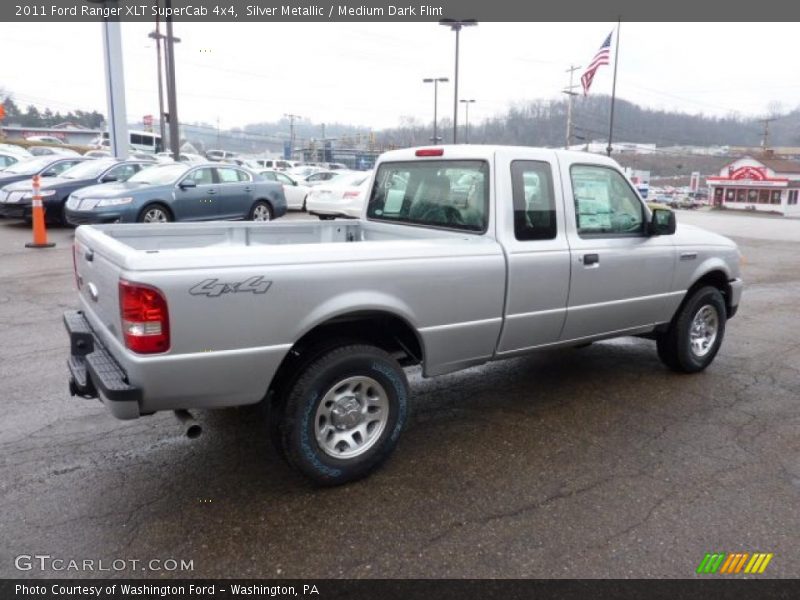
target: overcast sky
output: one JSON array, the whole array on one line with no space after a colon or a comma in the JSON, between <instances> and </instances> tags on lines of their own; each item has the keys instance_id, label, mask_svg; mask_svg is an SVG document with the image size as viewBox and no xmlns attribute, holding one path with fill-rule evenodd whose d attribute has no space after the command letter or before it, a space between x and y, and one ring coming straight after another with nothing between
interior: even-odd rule
<instances>
[{"instance_id":1,"label":"overcast sky","mask_svg":"<svg viewBox=\"0 0 800 600\"><path fill-rule=\"evenodd\" d=\"M427 121L432 118L433 90L421 82L422 77L448 76L452 81L440 88L440 114L452 114L454 34L435 23L259 23L175 24L175 34L183 39L176 51L180 119L186 121L220 122L223 128L276 119L291 111L315 122L347 122L377 128L396 126L403 115ZM797 49L798 29L795 23L762 24L758 23L622 23L617 91L619 97L647 106L723 115L736 111L743 115L764 116L774 100L789 109L800 105L800 53ZM513 103L529 99L558 97L567 83L569 64L587 65L615 23L483 23L462 32L460 97L477 99L470 109L470 119L482 119L500 112ZM19 104L66 110L79 108L106 111L103 75L101 25L96 23L1 24L0 32L0 87L12 91ZM146 23L122 23L128 120L139 121L144 114L157 114L155 47L147 35L154 25ZM612 66L599 69L591 93L611 93Z\"/></svg>"}]
</instances>

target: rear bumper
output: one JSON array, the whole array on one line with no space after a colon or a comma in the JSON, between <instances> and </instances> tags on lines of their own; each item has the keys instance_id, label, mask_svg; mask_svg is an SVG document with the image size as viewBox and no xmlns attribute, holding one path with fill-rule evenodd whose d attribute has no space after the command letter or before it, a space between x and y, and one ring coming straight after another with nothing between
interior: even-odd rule
<instances>
[{"instance_id":1,"label":"rear bumper","mask_svg":"<svg viewBox=\"0 0 800 600\"><path fill-rule=\"evenodd\" d=\"M140 416L140 404L142 397L142 391L128 383L127 375L99 340L81 311L66 311L63 316L64 324L70 338L70 356L67 363L69 371L69 390L71 395L87 398L99 398L108 408L114 416L120 419L132 419Z\"/></svg>"}]
</instances>

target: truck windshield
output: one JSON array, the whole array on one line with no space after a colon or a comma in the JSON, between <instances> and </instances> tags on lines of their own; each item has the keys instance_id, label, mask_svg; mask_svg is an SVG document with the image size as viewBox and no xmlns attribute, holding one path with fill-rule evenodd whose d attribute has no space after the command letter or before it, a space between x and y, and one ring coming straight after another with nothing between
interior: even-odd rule
<instances>
[{"instance_id":1,"label":"truck windshield","mask_svg":"<svg viewBox=\"0 0 800 600\"><path fill-rule=\"evenodd\" d=\"M368 219L479 232L484 232L488 226L489 170L487 162L475 160L451 161L424 161L382 163L377 172L367 211Z\"/></svg>"}]
</instances>

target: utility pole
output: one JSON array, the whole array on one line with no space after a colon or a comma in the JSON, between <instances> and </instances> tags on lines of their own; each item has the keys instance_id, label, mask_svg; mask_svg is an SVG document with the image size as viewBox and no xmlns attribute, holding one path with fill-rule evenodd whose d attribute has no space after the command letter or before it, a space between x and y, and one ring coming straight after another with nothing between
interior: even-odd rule
<instances>
[{"instance_id":1,"label":"utility pole","mask_svg":"<svg viewBox=\"0 0 800 600\"><path fill-rule=\"evenodd\" d=\"M177 103L174 48L174 43L181 41L173 36L173 21L172 16L167 16L166 21L166 36L165 51L167 82L168 108L169 114L169 127L170 149L174 159L177 163L180 158L180 150L179 123L177 107ZM172 0L165 0L165 7L168 11L168 15L171 15Z\"/></svg>"},{"instance_id":2,"label":"utility pole","mask_svg":"<svg viewBox=\"0 0 800 600\"><path fill-rule=\"evenodd\" d=\"M565 89L561 91L568 95L568 109L566 131L566 141L565 148L568 149L572 145L573 127L572 123L573 101L574 97L579 94L573 90L579 87L579 85L573 83L574 72L582 67L579 66L571 65L570 68L564 71L569 73L569 86Z\"/></svg>"},{"instance_id":3,"label":"utility pole","mask_svg":"<svg viewBox=\"0 0 800 600\"><path fill-rule=\"evenodd\" d=\"M777 120L777 117L767 118L758 121L764 125L764 129L761 146L764 151L768 150L769 144L769 123L776 121Z\"/></svg>"},{"instance_id":4,"label":"utility pole","mask_svg":"<svg viewBox=\"0 0 800 600\"><path fill-rule=\"evenodd\" d=\"M294 123L296 119L302 119L302 117L298 115L285 113L283 116L289 119L290 123L290 161L294 156L294 150L295 136Z\"/></svg>"},{"instance_id":5,"label":"utility pole","mask_svg":"<svg viewBox=\"0 0 800 600\"><path fill-rule=\"evenodd\" d=\"M160 33L160 19L156 16L156 27L155 31L148 34L148 37L155 40L157 53L157 67L158 89L159 123L159 131L161 139L161 150L165 150L166 136L166 127L164 105L163 75L162 70L162 52L161 47L164 36Z\"/></svg>"}]
</instances>

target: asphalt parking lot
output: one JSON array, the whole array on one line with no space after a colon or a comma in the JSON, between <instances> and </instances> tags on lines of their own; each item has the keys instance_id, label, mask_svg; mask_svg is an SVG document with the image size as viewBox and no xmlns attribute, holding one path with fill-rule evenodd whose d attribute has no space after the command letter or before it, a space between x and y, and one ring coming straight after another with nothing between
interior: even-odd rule
<instances>
[{"instance_id":1,"label":"asphalt parking lot","mask_svg":"<svg viewBox=\"0 0 800 600\"><path fill-rule=\"evenodd\" d=\"M652 342L630 338L510 360L427 381L412 373L412 417L395 455L380 471L366 480L336 489L316 490L279 461L256 408L198 414L205 432L198 440L187 440L171 413L126 422L114 420L98 402L70 398L66 384L67 339L61 324L61 311L76 306L69 229L50 229L54 250L26 250L29 228L0 219L0 375L3 409L0 436L0 577L55 576L54 571L17 571L14 558L23 554L45 554L63 559L192 560L193 571L60 572L64 576L187 577L691 577L706 552L774 552L766 577L798 576L800 523L800 221L679 211L679 218L735 237L747 259L743 303L715 363L704 373L692 376L670 373L659 363Z\"/></svg>"}]
</instances>

